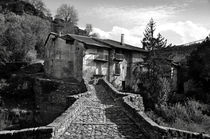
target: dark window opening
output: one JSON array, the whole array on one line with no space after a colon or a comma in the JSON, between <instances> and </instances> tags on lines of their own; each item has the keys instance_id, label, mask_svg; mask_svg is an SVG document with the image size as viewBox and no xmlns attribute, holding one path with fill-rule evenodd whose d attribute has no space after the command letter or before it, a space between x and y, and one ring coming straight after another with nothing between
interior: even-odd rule
<instances>
[{"instance_id":1,"label":"dark window opening","mask_svg":"<svg viewBox=\"0 0 210 139\"><path fill-rule=\"evenodd\" d=\"M70 40L66 40L66 44L74 45L72 44L74 44L74 40L72 39Z\"/></svg>"},{"instance_id":2,"label":"dark window opening","mask_svg":"<svg viewBox=\"0 0 210 139\"><path fill-rule=\"evenodd\" d=\"M120 67L120 63L118 62L116 62L115 65L115 73L116 75L120 75L121 71Z\"/></svg>"}]
</instances>

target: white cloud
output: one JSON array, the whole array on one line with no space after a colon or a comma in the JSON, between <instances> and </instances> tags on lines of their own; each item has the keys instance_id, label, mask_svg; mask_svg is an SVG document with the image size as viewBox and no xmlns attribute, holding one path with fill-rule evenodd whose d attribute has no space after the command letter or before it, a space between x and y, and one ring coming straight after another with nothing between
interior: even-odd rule
<instances>
[{"instance_id":1,"label":"white cloud","mask_svg":"<svg viewBox=\"0 0 210 139\"><path fill-rule=\"evenodd\" d=\"M102 19L107 21L105 22L110 22L116 25L117 24L125 26L129 26L144 25L151 19L149 18L154 18L156 22L161 21L162 21L170 17L172 17L177 10L178 9L177 7L169 6L155 6L157 7L139 8L135 8L129 7L131 8L119 7L121 8L113 7L100 7L94 8L88 13L86 14L92 15L96 15L94 16L99 17Z\"/></svg>"},{"instance_id":2,"label":"white cloud","mask_svg":"<svg viewBox=\"0 0 210 139\"><path fill-rule=\"evenodd\" d=\"M110 39L118 41L120 41L121 34L124 34L124 39L125 43L133 45L139 47L141 47L140 39L141 37L140 32L144 31L143 30L138 32L137 30L141 30L141 28L134 28L130 30L128 30L128 29L116 26L114 26L111 31L106 32L98 28L93 28L93 33L98 33L100 38L105 39Z\"/></svg>"},{"instance_id":3,"label":"white cloud","mask_svg":"<svg viewBox=\"0 0 210 139\"><path fill-rule=\"evenodd\" d=\"M161 32L165 32L170 31L174 32L179 35L180 35L181 39L181 43L185 43L198 40L203 39L210 33L210 29L208 29L204 27L201 25L196 24L191 21L187 21L183 22L179 21L181 22L171 23L167 23L160 26L159 27L157 31ZM170 40L171 37L174 37L172 36L164 36ZM166 33L165 33L166 35L168 34Z\"/></svg>"},{"instance_id":4,"label":"white cloud","mask_svg":"<svg viewBox=\"0 0 210 139\"><path fill-rule=\"evenodd\" d=\"M180 21L181 22L169 23L163 24L157 27L157 29L156 33L159 32L167 39L169 43L178 44L185 43L198 40L200 39L204 39L210 32L210 29L208 29L200 25L198 25L194 23L191 21L182 22ZM142 37L143 39L143 34L145 27L146 26L137 26L131 29L129 29L117 26L113 26L112 30L107 32L102 30L98 28L93 28L93 32L96 33L100 34L100 38L107 39L112 39L118 41L120 41L120 36L121 34L125 34L125 42L132 45L140 47L142 47L141 43Z\"/></svg>"}]
</instances>

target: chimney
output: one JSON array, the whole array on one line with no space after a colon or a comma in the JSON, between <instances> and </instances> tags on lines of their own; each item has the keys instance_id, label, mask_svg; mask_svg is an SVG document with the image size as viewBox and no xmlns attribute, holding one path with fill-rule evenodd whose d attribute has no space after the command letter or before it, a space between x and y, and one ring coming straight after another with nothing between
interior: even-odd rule
<instances>
[{"instance_id":1,"label":"chimney","mask_svg":"<svg viewBox=\"0 0 210 139\"><path fill-rule=\"evenodd\" d=\"M124 45L124 34L121 34L121 45Z\"/></svg>"}]
</instances>

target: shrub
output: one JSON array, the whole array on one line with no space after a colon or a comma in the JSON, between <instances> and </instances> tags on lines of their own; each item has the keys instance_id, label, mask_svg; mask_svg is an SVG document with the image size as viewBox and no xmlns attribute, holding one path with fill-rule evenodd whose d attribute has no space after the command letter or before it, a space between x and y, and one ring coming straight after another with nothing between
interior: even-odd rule
<instances>
[{"instance_id":1,"label":"shrub","mask_svg":"<svg viewBox=\"0 0 210 139\"><path fill-rule=\"evenodd\" d=\"M193 100L189 100L184 103L177 103L173 105L169 106L169 105L156 106L155 110L147 112L147 115L156 122L161 125L166 126L173 127L181 129L188 130L196 132L202 132L209 133L210 135L210 127L209 129L210 121L210 117L203 112L206 111L207 111L209 106L201 103L197 101Z\"/></svg>"},{"instance_id":2,"label":"shrub","mask_svg":"<svg viewBox=\"0 0 210 139\"><path fill-rule=\"evenodd\" d=\"M1 54L4 49L8 55L7 61L11 62L16 61L22 61L26 60L28 52L32 50L36 50L38 52L39 56L43 55L44 50L43 52L44 42L45 40L47 35L50 31L51 26L49 21L42 19L38 17L25 14L21 16L15 14L11 12L7 12L9 13L0 14L0 26L1 24L0 31L1 35L0 36L0 52ZM0 56L0 58L1 62L2 61Z\"/></svg>"},{"instance_id":3,"label":"shrub","mask_svg":"<svg viewBox=\"0 0 210 139\"><path fill-rule=\"evenodd\" d=\"M161 105L167 105L167 104L171 90L171 87L169 86L171 86L169 81L165 78L161 78L160 77L159 82L161 88L159 92L158 100L158 104Z\"/></svg>"}]
</instances>

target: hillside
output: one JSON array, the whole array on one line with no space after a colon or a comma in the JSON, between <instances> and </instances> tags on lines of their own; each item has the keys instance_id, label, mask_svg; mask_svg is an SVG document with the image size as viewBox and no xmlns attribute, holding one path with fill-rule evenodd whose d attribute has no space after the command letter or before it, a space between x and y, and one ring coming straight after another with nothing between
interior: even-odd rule
<instances>
[{"instance_id":1,"label":"hillside","mask_svg":"<svg viewBox=\"0 0 210 139\"><path fill-rule=\"evenodd\" d=\"M40 17L45 19L49 19L49 17L45 16L44 13L43 13L35 8L33 5L27 2L19 0L1 0L0 3L0 13L2 13L8 11L15 13L19 15L23 15L24 13L27 14Z\"/></svg>"}]
</instances>

